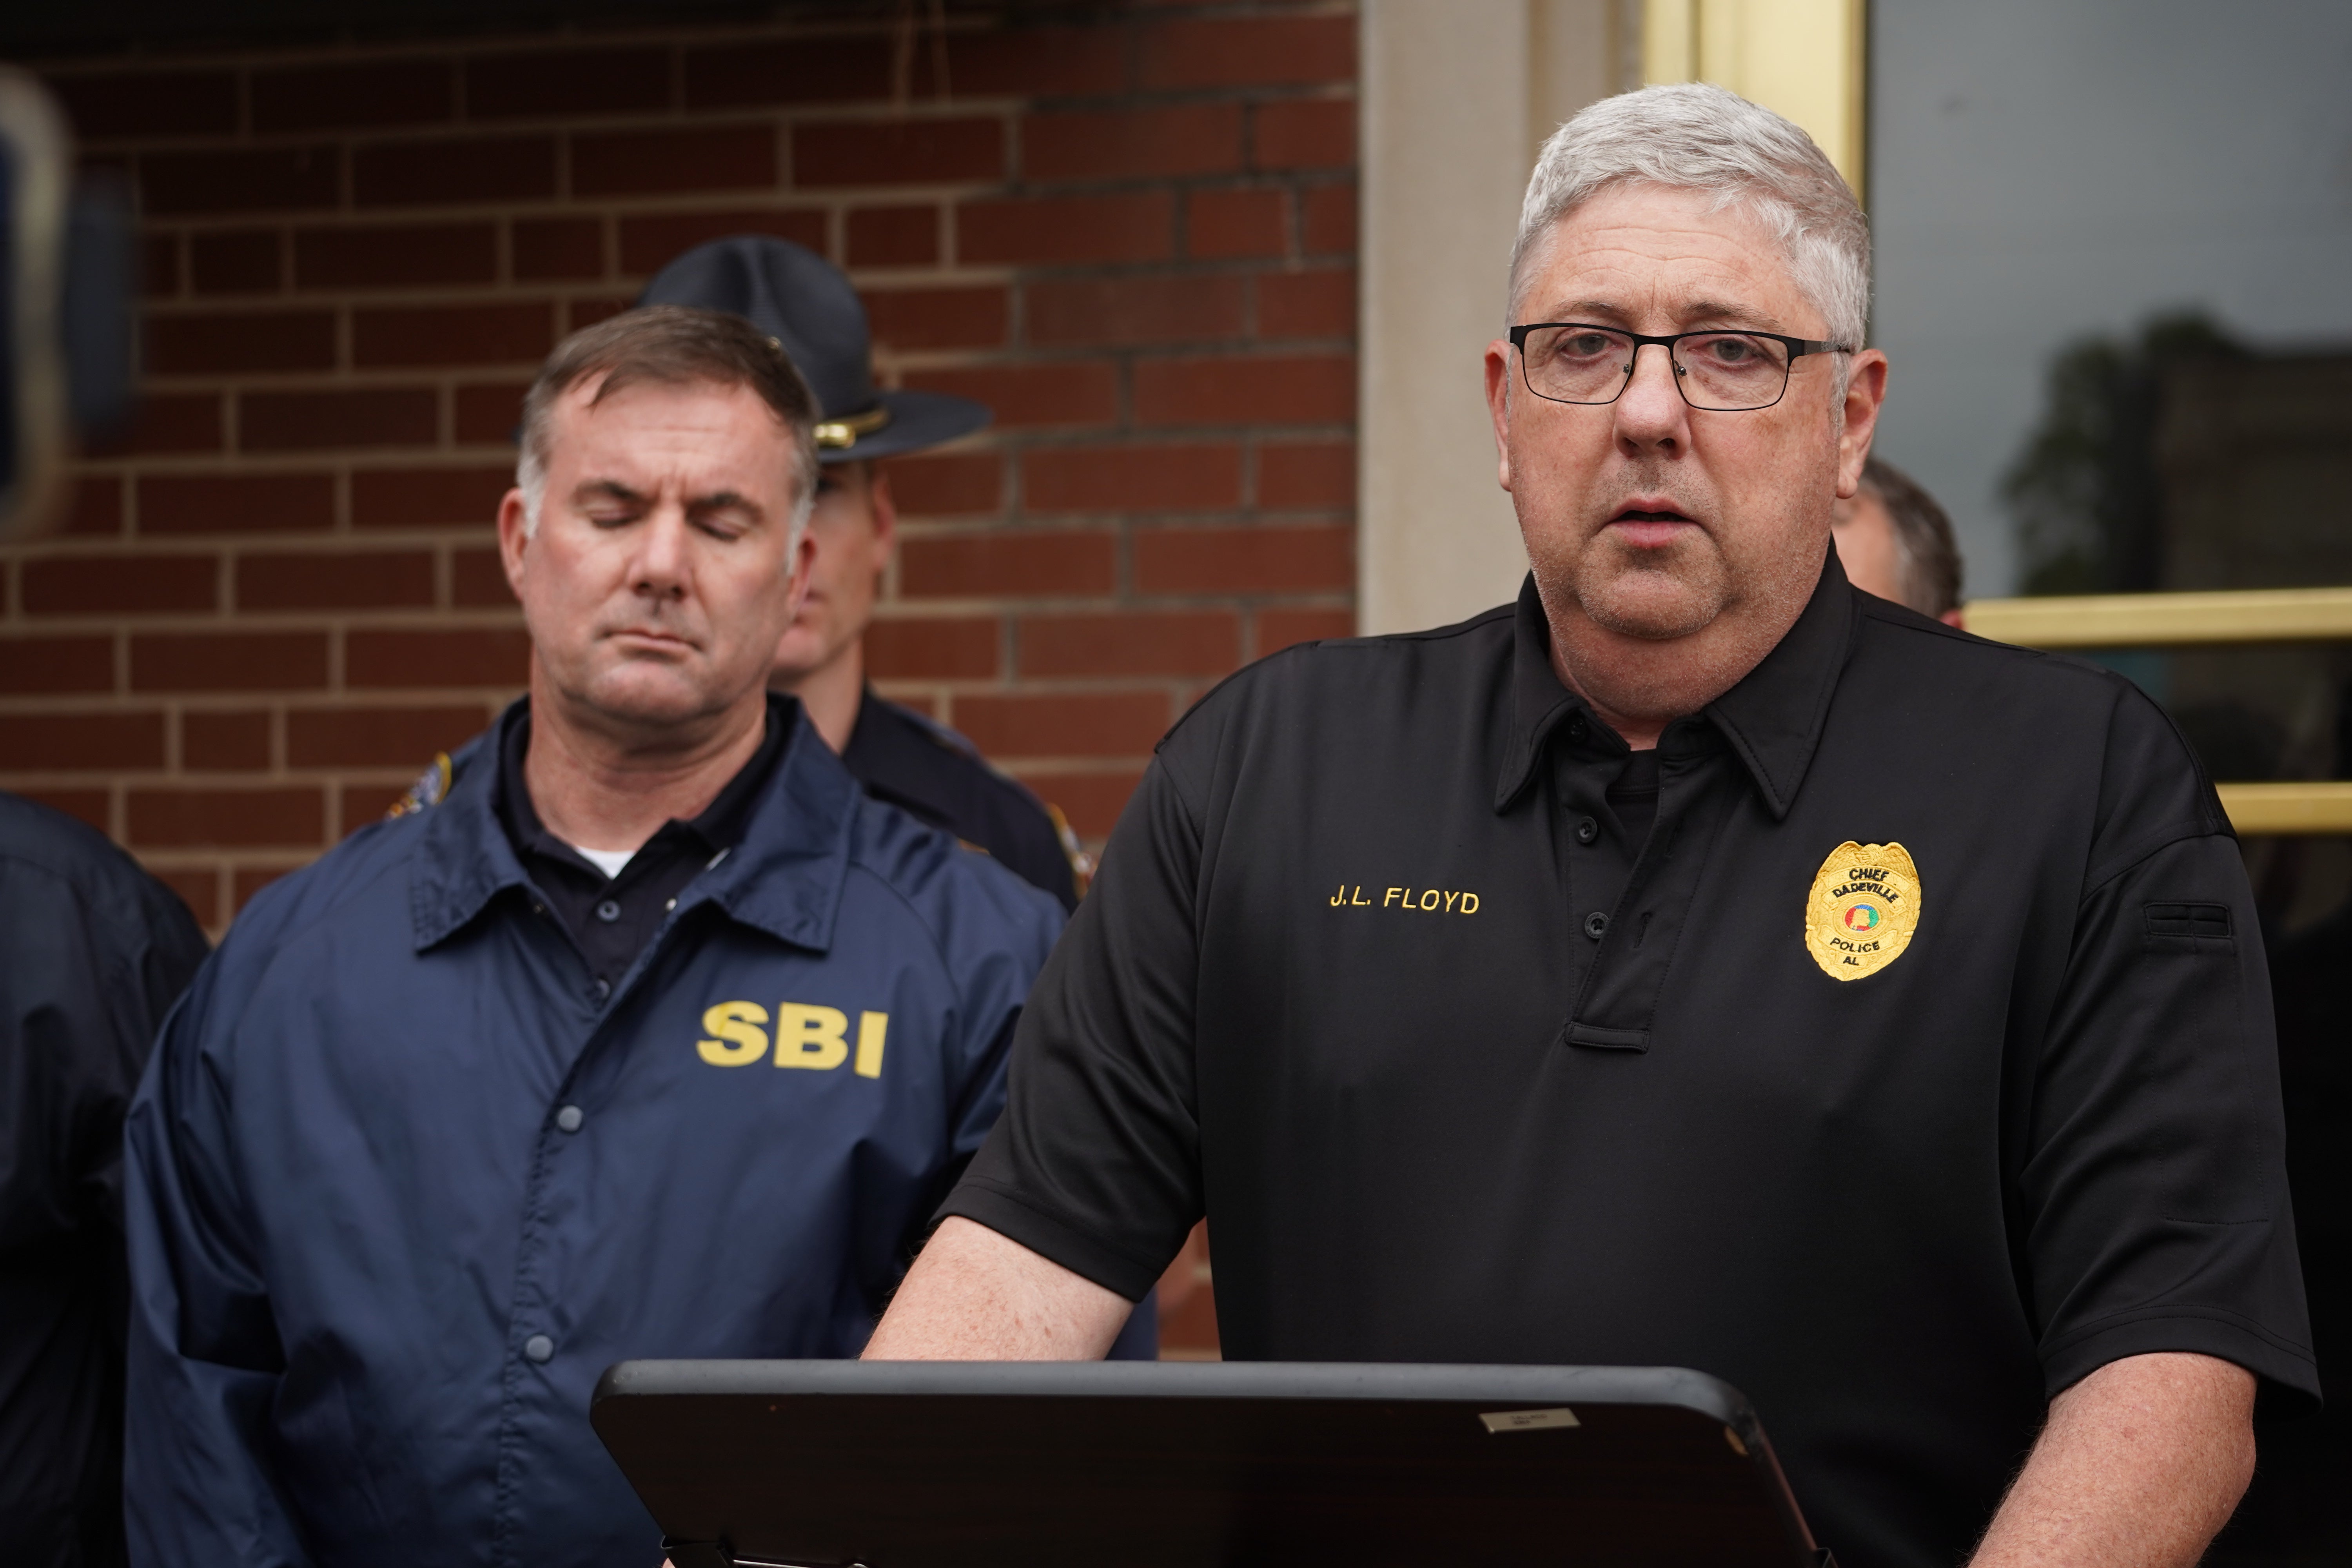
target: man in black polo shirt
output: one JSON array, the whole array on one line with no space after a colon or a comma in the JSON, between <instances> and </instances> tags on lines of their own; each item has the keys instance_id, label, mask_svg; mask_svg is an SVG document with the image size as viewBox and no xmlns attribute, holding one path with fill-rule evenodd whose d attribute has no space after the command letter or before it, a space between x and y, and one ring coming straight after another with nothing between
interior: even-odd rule
<instances>
[{"instance_id":1,"label":"man in black polo shirt","mask_svg":"<svg viewBox=\"0 0 2352 1568\"><path fill-rule=\"evenodd\" d=\"M1242 1358L1687 1364L1729 1380L1757 1402L1819 1539L1848 1564L2193 1563L2247 1481L2256 1388L2306 1403L2316 1388L2284 1184L2270 1004L2248 887L2218 800L2165 715L2126 681L2088 666L1987 643L1850 587L1829 545L1832 503L1857 488L1885 381L1885 356L1863 348L1868 236L1849 190L1801 131L1719 88L1654 88L1588 109L1546 145L1515 252L1509 332L1486 359L1500 462L1535 568L1517 604L1450 629L1293 649L1234 677L1172 731L1112 839L1100 879L1034 991L1015 1043L1011 1103L866 1352L871 1357L1094 1355L1199 1215L1211 1220L1224 1352Z\"/></svg>"}]
</instances>

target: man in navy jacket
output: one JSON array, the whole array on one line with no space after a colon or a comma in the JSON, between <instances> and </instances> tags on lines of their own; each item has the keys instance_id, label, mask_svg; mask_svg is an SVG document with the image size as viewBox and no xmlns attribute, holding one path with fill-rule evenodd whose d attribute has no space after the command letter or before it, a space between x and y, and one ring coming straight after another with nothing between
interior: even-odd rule
<instances>
[{"instance_id":1,"label":"man in navy jacket","mask_svg":"<svg viewBox=\"0 0 2352 1568\"><path fill-rule=\"evenodd\" d=\"M622 1358L842 1356L857 1352L937 1205L1000 1110L1012 1025L1063 919L1055 901L947 836L873 801L765 675L807 570L803 525L816 472L807 387L778 348L735 318L669 307L615 317L559 346L528 398L519 484L500 509L501 552L534 640L530 684L438 804L366 830L255 900L168 1025L131 1115L128 1205L134 1289L126 1490L133 1559L156 1563L653 1563L658 1533L588 1426L587 1400L601 1372Z\"/></svg>"}]
</instances>

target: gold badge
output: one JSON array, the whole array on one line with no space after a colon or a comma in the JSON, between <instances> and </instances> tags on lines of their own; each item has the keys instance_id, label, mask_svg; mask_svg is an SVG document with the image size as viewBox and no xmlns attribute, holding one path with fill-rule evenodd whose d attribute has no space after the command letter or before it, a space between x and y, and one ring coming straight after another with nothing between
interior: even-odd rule
<instances>
[{"instance_id":1,"label":"gold badge","mask_svg":"<svg viewBox=\"0 0 2352 1568\"><path fill-rule=\"evenodd\" d=\"M1860 979L1886 967L1906 949L1918 922L1923 897L1917 870L1908 852L1899 844L1859 845L1849 840L1831 854L1815 878L1806 907L1806 947L1817 963L1832 978L1843 981Z\"/></svg>"}]
</instances>

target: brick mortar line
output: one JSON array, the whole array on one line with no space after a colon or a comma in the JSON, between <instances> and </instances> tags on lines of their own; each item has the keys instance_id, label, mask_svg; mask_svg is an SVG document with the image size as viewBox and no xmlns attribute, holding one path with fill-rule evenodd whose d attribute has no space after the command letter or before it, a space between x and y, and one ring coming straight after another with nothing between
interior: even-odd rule
<instances>
[{"instance_id":1,"label":"brick mortar line","mask_svg":"<svg viewBox=\"0 0 2352 1568\"><path fill-rule=\"evenodd\" d=\"M1312 271L1358 270L1355 249L1241 256L1166 256L1133 260L1049 262L956 262L848 265L842 269L863 289L925 291L1078 281L1128 281L1156 278L1283 276ZM415 300L450 303L531 302L535 297L563 304L625 293L649 275L617 270L593 278L529 279L508 282L290 285L267 290L205 292L147 297L164 320L184 320L220 314L280 314ZM604 216L701 216L710 209L705 203L692 207ZM1253 184L1221 187L1238 191L1330 188L1356 183L1349 178L1320 186ZM774 213L815 213L818 205L775 206ZM403 227L433 227L430 221ZM594 215L558 215L584 219Z\"/></svg>"},{"instance_id":2,"label":"brick mortar line","mask_svg":"<svg viewBox=\"0 0 2352 1568\"><path fill-rule=\"evenodd\" d=\"M880 356L880 364L913 370L1015 367L1192 357L1222 359L1300 357L1356 358L1360 351L1354 335L1276 338L1239 334L1219 338L1181 339L1143 343L1036 343L891 351ZM495 385L508 379L527 381L541 362L480 360L415 364L376 364L263 371L152 373L142 380L144 390L160 395L299 392L308 384L321 390L456 390ZM173 320L251 313L220 310L189 312ZM1260 276L1302 276L1313 269L1296 268ZM449 308L426 301L425 309Z\"/></svg>"},{"instance_id":3,"label":"brick mortar line","mask_svg":"<svg viewBox=\"0 0 2352 1568\"><path fill-rule=\"evenodd\" d=\"M280 315L402 305L561 304L610 297L640 277L632 271L591 277L375 284L291 284L267 289L208 291L147 302L152 319L178 321L228 315ZM865 292L931 293L1091 280L1113 282L1150 279L1285 277L1312 273L1357 270L1350 251L1272 256L1167 258L1146 261L1043 265L968 263L956 266L911 264L852 266L842 268ZM702 208L678 216L704 216ZM814 212L803 206L778 211Z\"/></svg>"},{"instance_id":4,"label":"brick mortar line","mask_svg":"<svg viewBox=\"0 0 2352 1568\"><path fill-rule=\"evenodd\" d=\"M125 157L198 155L331 147L340 153L455 141L481 141L509 137L600 136L772 123L787 132L807 126L929 124L994 120L1014 130L1023 120L1068 115L1141 115L1170 109L1356 101L1360 96L1357 79L1336 77L1312 80L1102 89L1078 93L995 93L945 100L916 99L902 106L880 98L669 106L656 109L561 110L490 119L452 118L373 125L329 125L267 130L157 132L79 138L78 149L93 156Z\"/></svg>"},{"instance_id":5,"label":"brick mortar line","mask_svg":"<svg viewBox=\"0 0 2352 1568\"><path fill-rule=\"evenodd\" d=\"M774 196L803 199L811 206L831 200L902 205L979 199L1044 199L1189 191L1202 186L1258 188L1295 180L1333 183L1360 170L1359 163L1262 168L1244 167L1165 174L1128 174L1089 178L1037 179L1013 174L997 178L834 184L794 184L782 171L773 183L654 192L579 193L572 187L570 141L558 143L555 192L468 203L362 203L354 195L328 205L142 214L155 224L251 227L275 223L354 226L370 223L402 222L429 215L432 222L453 222L464 216L484 222L486 213L532 219L593 205L614 207L629 203L628 216L688 210L727 200Z\"/></svg>"},{"instance_id":6,"label":"brick mortar line","mask_svg":"<svg viewBox=\"0 0 2352 1568\"><path fill-rule=\"evenodd\" d=\"M1158 175L1132 174L1087 181L971 181L798 186L782 183L657 192L531 195L488 201L265 208L143 215L147 234L160 237L246 232L277 226L338 232L364 227L434 227L580 218L688 216L712 208L769 201L783 211L924 205L975 196L991 199L1042 199L1107 195L1328 187L1358 182L1360 164L1352 162L1270 169L1236 168Z\"/></svg>"},{"instance_id":7,"label":"brick mortar line","mask_svg":"<svg viewBox=\"0 0 2352 1568\"><path fill-rule=\"evenodd\" d=\"M273 738L278 719L306 715L407 711L418 709L483 708L486 726L496 712L522 693L517 687L501 699L482 696L468 689L389 699L373 690L337 700L309 692L292 700L281 693L251 694L220 691L162 696L83 694L78 701L60 696L37 700L13 699L0 704L0 718L136 717L153 715L165 721L167 733L178 734L187 718L263 715L271 721ZM257 768L236 770L195 770L178 761L158 765L170 773L230 772L246 778L289 771L294 764L275 760ZM19 768L0 768L0 774L41 772ZM314 764L319 767L347 767L352 764ZM109 778L121 775L113 770L102 770Z\"/></svg>"},{"instance_id":8,"label":"brick mortar line","mask_svg":"<svg viewBox=\"0 0 2352 1568\"><path fill-rule=\"evenodd\" d=\"M7 546L8 554L1 557L28 563L66 557L85 559L121 557L126 560L181 560L228 553L235 557L300 552L323 538L338 542L380 540L384 548L408 547L419 551L457 544L481 543L480 531L494 527L494 521L481 524L377 525L365 529L304 537L298 533L202 536L149 535L143 542L94 534ZM188 541L185 548L163 542L184 537ZM354 552L339 548L331 553L347 554ZM217 544L205 542L209 537L221 540Z\"/></svg>"},{"instance_id":9,"label":"brick mortar line","mask_svg":"<svg viewBox=\"0 0 2352 1568\"><path fill-rule=\"evenodd\" d=\"M152 612L123 611L53 614L16 623L29 629L58 634L120 627L140 636L235 635L248 630L274 635L294 632L467 631L521 629L520 618L492 622L456 618L479 616L483 611L472 606L442 610L430 604L376 607L239 608L211 612L175 610Z\"/></svg>"},{"instance_id":10,"label":"brick mortar line","mask_svg":"<svg viewBox=\"0 0 2352 1568\"><path fill-rule=\"evenodd\" d=\"M1160 344L1066 347L1016 345L1002 349L895 353L877 356L877 374L892 370L922 376L943 371L1025 370L1109 364L1124 368L1183 361L1256 361L1298 359L1354 362L1360 357L1352 339L1201 339ZM194 377L159 378L152 390L160 395L279 395L314 392L428 392L437 395L499 388L499 382L443 379L430 374L435 369L468 375L510 369L516 382L527 382L535 366L518 362L470 363L462 367L355 367L348 370L287 373L282 380L197 384ZM233 457L279 458L300 452L362 454L377 450L444 450L449 447L389 441L381 447L365 445L222 451ZM1268 420L1201 425L1209 429L1336 428L1339 420ZM1008 426L991 433L1015 438L1061 430L1096 427L1096 420ZM209 451L160 451L103 461L126 463L188 459L215 455ZM1181 432L1195 427L1185 422L1146 421L1135 428Z\"/></svg>"},{"instance_id":11,"label":"brick mortar line","mask_svg":"<svg viewBox=\"0 0 2352 1568\"><path fill-rule=\"evenodd\" d=\"M186 74L310 65L329 68L377 61L457 60L509 54L537 54L636 47L711 47L743 42L887 38L885 25L861 21L779 21L763 24L681 21L661 26L622 26L588 35L549 28L484 34L455 46L423 43L412 47L397 37L323 44L304 44L224 48L216 54L188 57L203 63L188 68ZM115 55L67 57L39 65L39 74L177 74L177 65ZM1265 16L1353 13L1353 4L1302 2L1298 6L1254 12ZM950 28L978 34L988 26L969 17L950 16ZM1093 25L1107 32L1129 26L1129 18ZM1235 6L1205 8L1219 15L1234 15ZM680 40L688 31L695 34L692 45Z\"/></svg>"}]
</instances>

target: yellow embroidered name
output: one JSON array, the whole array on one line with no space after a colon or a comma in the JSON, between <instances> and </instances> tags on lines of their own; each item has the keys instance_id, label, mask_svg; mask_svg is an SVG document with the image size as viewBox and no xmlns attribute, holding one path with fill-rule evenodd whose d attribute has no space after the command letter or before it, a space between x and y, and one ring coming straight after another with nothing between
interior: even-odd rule
<instances>
[{"instance_id":1,"label":"yellow embroidered name","mask_svg":"<svg viewBox=\"0 0 2352 1568\"><path fill-rule=\"evenodd\" d=\"M1465 914L1476 914L1481 904L1478 894L1469 891L1432 888L1423 889L1392 886L1385 888L1377 900L1367 897L1364 886L1342 884L1328 901L1331 907L1377 909L1412 913L1420 912Z\"/></svg>"},{"instance_id":2,"label":"yellow embroidered name","mask_svg":"<svg viewBox=\"0 0 2352 1568\"><path fill-rule=\"evenodd\" d=\"M828 1006L783 1002L778 1004L774 1014L773 1058L775 1067L831 1070L853 1059L846 1013ZM708 1037L697 1041L697 1052L702 1061L717 1067L741 1067L769 1057L771 1046L769 1009L756 1003L731 1000L712 1005L703 1014L702 1026ZM880 1077L889 1016L867 1010L859 1014L853 1071L870 1079Z\"/></svg>"}]
</instances>

